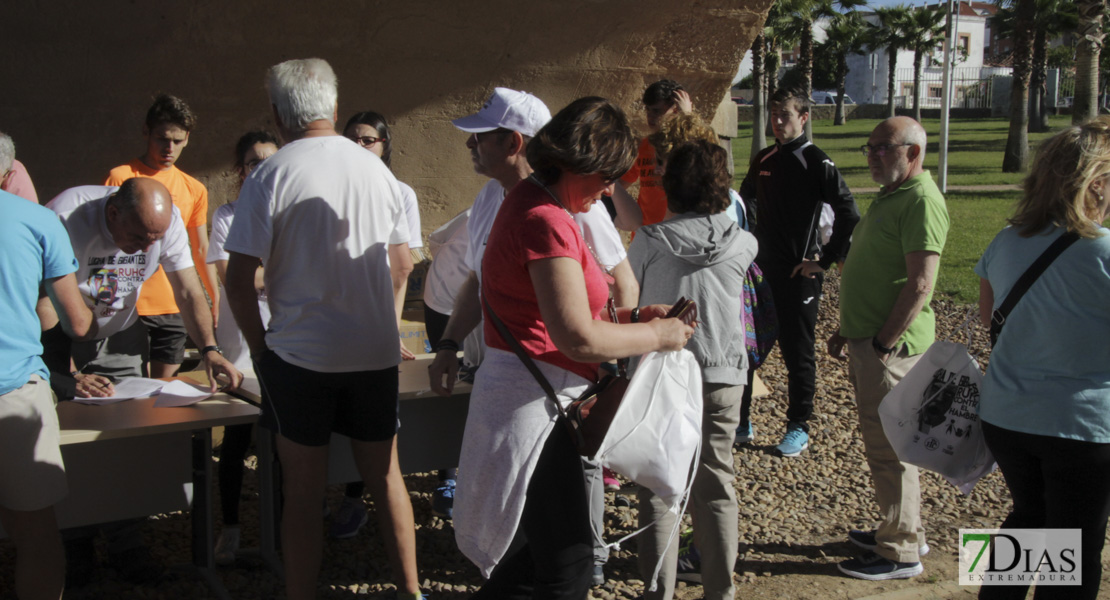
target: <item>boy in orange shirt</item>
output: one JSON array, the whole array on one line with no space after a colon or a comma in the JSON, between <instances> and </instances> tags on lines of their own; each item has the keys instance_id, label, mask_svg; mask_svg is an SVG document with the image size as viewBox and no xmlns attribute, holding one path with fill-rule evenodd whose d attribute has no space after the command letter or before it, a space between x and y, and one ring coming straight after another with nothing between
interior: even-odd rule
<instances>
[{"instance_id":1,"label":"boy in orange shirt","mask_svg":"<svg viewBox=\"0 0 1110 600\"><path fill-rule=\"evenodd\" d=\"M214 265L206 263L208 240L207 230L208 192L204 185L174 166L189 141L189 136L196 123L196 117L182 99L166 94L159 94L148 111L143 129L147 144L146 151L142 156L111 170L104 185L118 186L131 177L151 177L165 185L186 226L193 260L212 303L213 319L217 319L218 289L214 284L217 280ZM156 378L174 376L183 361L186 336L184 324L165 273L160 269L144 284L137 305L138 315L148 331L150 376Z\"/></svg>"}]
</instances>

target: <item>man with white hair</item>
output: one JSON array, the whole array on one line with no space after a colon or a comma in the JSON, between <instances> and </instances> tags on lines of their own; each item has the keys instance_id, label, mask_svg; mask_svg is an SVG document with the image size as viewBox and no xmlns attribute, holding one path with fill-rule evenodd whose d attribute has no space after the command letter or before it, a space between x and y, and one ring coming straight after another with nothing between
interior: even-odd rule
<instances>
[{"instance_id":1,"label":"man with white hair","mask_svg":"<svg viewBox=\"0 0 1110 600\"><path fill-rule=\"evenodd\" d=\"M398 464L396 438L398 406L399 317L412 264L408 248L409 233L397 180L379 158L336 132L337 80L329 64L321 59L289 60L269 68L266 84L276 126L285 146L253 171L243 184L234 221L224 247L230 256L225 280L229 303L249 347L262 388L263 409L259 424L274 432L283 475L282 547L288 599L314 599L322 554L322 506L326 482L329 442L333 431L348 436L358 469L375 500L379 522L401 600L420 599L412 506ZM253 277L260 262L265 265L265 284L272 313L268 330L262 327Z\"/></svg>"},{"instance_id":2,"label":"man with white hair","mask_svg":"<svg viewBox=\"0 0 1110 600\"><path fill-rule=\"evenodd\" d=\"M36 191L24 165L19 161L15 159L15 148L12 137L0 131L0 189L38 204L38 199Z\"/></svg>"},{"instance_id":3,"label":"man with white hair","mask_svg":"<svg viewBox=\"0 0 1110 600\"><path fill-rule=\"evenodd\" d=\"M905 376L935 339L935 317L929 305L949 224L945 202L930 173L922 169L927 137L921 125L909 117L893 117L877 125L863 148L873 180L883 187L855 229L841 278L839 330L828 339L829 355L849 362L849 375L856 393L860 430L882 520L876 530L850 530L848 540L869 552L838 564L839 570L849 576L871 580L904 579L924 572L919 557L929 551L920 517L920 491L917 468L900 461L883 430L877 409L883 398Z\"/></svg>"}]
</instances>

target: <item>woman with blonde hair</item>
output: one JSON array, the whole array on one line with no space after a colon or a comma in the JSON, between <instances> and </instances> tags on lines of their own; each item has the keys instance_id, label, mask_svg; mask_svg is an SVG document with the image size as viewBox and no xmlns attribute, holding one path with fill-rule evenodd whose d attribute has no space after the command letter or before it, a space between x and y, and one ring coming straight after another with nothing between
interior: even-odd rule
<instances>
[{"instance_id":1,"label":"woman with blonde hair","mask_svg":"<svg viewBox=\"0 0 1110 600\"><path fill-rule=\"evenodd\" d=\"M995 237L975 268L981 279L980 317L989 328L994 310L1002 304L1026 269L1055 241L1065 235L1078 237L1036 279L1005 320L992 353L981 392L980 410L983 432L1010 489L1014 507L1000 527L1080 529L1082 533L1082 586L1037 586L1034 598L1096 598L1101 578L1101 555L1110 507L1110 350L1110 334L1110 232L1101 225L1110 214L1110 120L1104 117L1060 132L1042 143L1024 185L1024 193L1008 226ZM1028 587L983 585L979 598L1024 598Z\"/></svg>"}]
</instances>

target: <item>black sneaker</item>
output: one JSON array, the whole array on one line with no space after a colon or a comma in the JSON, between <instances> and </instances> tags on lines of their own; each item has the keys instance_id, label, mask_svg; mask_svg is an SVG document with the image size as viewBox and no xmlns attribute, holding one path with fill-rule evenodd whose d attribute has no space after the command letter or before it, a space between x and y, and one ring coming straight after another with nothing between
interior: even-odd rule
<instances>
[{"instance_id":1,"label":"black sneaker","mask_svg":"<svg viewBox=\"0 0 1110 600\"><path fill-rule=\"evenodd\" d=\"M871 551L874 551L877 546L876 537L877 530L866 531L858 530L850 530L848 534L849 541L861 548ZM924 556L928 554L930 549L927 543L923 543L918 549L919 556Z\"/></svg>"},{"instance_id":2,"label":"black sneaker","mask_svg":"<svg viewBox=\"0 0 1110 600\"><path fill-rule=\"evenodd\" d=\"M76 590L87 586L93 579L97 565L95 544L91 538L79 538L65 541L64 548L66 561L65 586L66 590Z\"/></svg>"},{"instance_id":3,"label":"black sneaker","mask_svg":"<svg viewBox=\"0 0 1110 600\"><path fill-rule=\"evenodd\" d=\"M869 552L860 557L840 562L837 568L843 573L849 576L872 581L910 578L923 573L923 565L919 562L907 563L892 561L873 552Z\"/></svg>"}]
</instances>

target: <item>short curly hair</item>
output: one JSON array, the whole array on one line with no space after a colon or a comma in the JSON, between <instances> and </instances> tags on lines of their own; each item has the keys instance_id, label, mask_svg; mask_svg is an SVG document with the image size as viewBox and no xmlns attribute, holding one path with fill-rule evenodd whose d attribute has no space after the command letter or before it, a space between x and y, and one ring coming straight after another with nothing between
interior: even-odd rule
<instances>
[{"instance_id":1,"label":"short curly hair","mask_svg":"<svg viewBox=\"0 0 1110 600\"><path fill-rule=\"evenodd\" d=\"M658 131L648 136L648 140L654 148L657 161L664 162L675 147L682 143L697 140L704 140L715 144L718 143L718 137L714 130L706 124L694 113L679 113L663 121Z\"/></svg>"},{"instance_id":2,"label":"short curly hair","mask_svg":"<svg viewBox=\"0 0 1110 600\"><path fill-rule=\"evenodd\" d=\"M636 143L625 113L616 105L601 97L585 97L574 101L557 113L529 142L526 149L526 157L537 178L546 185L556 184L563 170L580 175L600 174L608 181L616 181L631 168L636 156Z\"/></svg>"},{"instance_id":3,"label":"short curly hair","mask_svg":"<svg viewBox=\"0 0 1110 600\"><path fill-rule=\"evenodd\" d=\"M674 95L678 90L684 90L683 86L674 80L668 79L663 79L650 84L645 90L642 96L642 103L646 106L651 106L662 102L672 106L675 102Z\"/></svg>"},{"instance_id":4,"label":"short curly hair","mask_svg":"<svg viewBox=\"0 0 1110 600\"><path fill-rule=\"evenodd\" d=\"M196 117L185 101L175 96L163 93L156 96L154 102L148 110L146 115L145 124L148 130L153 129L160 124L167 123L179 126L187 132L191 132L196 125Z\"/></svg>"},{"instance_id":5,"label":"short curly hair","mask_svg":"<svg viewBox=\"0 0 1110 600\"><path fill-rule=\"evenodd\" d=\"M731 175L728 170L728 154L719 144L700 139L679 144L670 154L662 180L669 210L676 214L692 212L700 214L715 214L726 210L731 203L730 192Z\"/></svg>"}]
</instances>

